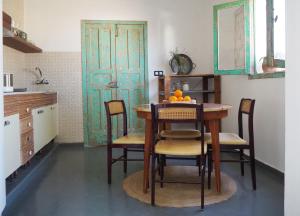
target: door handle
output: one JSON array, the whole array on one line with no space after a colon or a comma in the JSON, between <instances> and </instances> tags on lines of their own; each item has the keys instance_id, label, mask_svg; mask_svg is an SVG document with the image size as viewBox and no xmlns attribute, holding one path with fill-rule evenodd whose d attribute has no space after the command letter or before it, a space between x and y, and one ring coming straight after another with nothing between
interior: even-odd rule
<instances>
[{"instance_id":1,"label":"door handle","mask_svg":"<svg viewBox=\"0 0 300 216\"><path fill-rule=\"evenodd\" d=\"M119 88L117 82L118 81L111 81L113 82L109 82L106 86L108 88Z\"/></svg>"},{"instance_id":2,"label":"door handle","mask_svg":"<svg viewBox=\"0 0 300 216\"><path fill-rule=\"evenodd\" d=\"M8 121L4 121L4 126L6 126L10 125L10 121L6 120Z\"/></svg>"},{"instance_id":3,"label":"door handle","mask_svg":"<svg viewBox=\"0 0 300 216\"><path fill-rule=\"evenodd\" d=\"M44 110L40 110L36 113L40 114L44 113Z\"/></svg>"}]
</instances>

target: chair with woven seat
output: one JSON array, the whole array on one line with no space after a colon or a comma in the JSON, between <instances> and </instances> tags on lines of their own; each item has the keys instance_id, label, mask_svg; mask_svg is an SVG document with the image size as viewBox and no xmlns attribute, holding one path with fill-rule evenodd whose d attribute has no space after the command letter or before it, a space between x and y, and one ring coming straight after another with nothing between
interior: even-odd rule
<instances>
[{"instance_id":1,"label":"chair with woven seat","mask_svg":"<svg viewBox=\"0 0 300 216\"><path fill-rule=\"evenodd\" d=\"M254 108L255 104L255 100L251 99L246 99L242 98L240 104L238 114L238 125L239 131L238 135L233 133L219 133L219 139L221 152L231 152L236 153L237 151L240 155L239 160L221 160L221 162L236 162L240 163L241 171L241 175L244 176L244 163L250 162L251 171L252 183L253 190L256 190L256 181L255 158L254 141L253 120ZM210 188L212 165L213 160L212 157L212 149L211 142L212 144L210 133L205 133L205 139L208 145L208 187ZM243 137L243 115L248 115L248 125L249 143ZM245 157L244 150L249 150L249 157Z\"/></svg>"},{"instance_id":2,"label":"chair with woven seat","mask_svg":"<svg viewBox=\"0 0 300 216\"><path fill-rule=\"evenodd\" d=\"M160 132L160 136L163 138L170 139L196 139L200 137L201 135L200 131L199 130L195 130L192 129L188 130L163 130Z\"/></svg>"},{"instance_id":3,"label":"chair with woven seat","mask_svg":"<svg viewBox=\"0 0 300 216\"><path fill-rule=\"evenodd\" d=\"M164 183L177 183L172 181L166 181L164 174L164 165L163 160L158 160L160 161L159 166L160 180L156 180L156 172L158 169L156 166L156 158L168 155L173 156L187 156L200 157L199 165L201 174L201 183L201 209L205 208L204 207L204 183L205 171L206 157L207 147L204 141L204 130L203 109L203 105L189 104L158 104L156 105L152 104L151 107L153 136L153 140L151 148L152 152L151 175L151 204L155 206L155 183L159 182L162 188ZM162 124L169 123L197 123L200 122L200 136L196 139L160 139L158 127Z\"/></svg>"},{"instance_id":4,"label":"chair with woven seat","mask_svg":"<svg viewBox=\"0 0 300 216\"><path fill-rule=\"evenodd\" d=\"M107 121L107 164L108 180L108 184L111 184L112 166L115 162L119 161L123 161L123 169L125 174L127 171L127 161L143 161L143 159L128 159L127 156L128 151L143 151L144 147L145 140L145 136L142 134L128 134L127 127L127 115L126 108L125 104L123 100L111 100L113 101L104 102L106 111ZM117 139L113 140L112 135L112 117L120 115L123 119L123 136L117 138ZM123 149L123 155L118 158L112 158L112 149L114 148Z\"/></svg>"}]
</instances>

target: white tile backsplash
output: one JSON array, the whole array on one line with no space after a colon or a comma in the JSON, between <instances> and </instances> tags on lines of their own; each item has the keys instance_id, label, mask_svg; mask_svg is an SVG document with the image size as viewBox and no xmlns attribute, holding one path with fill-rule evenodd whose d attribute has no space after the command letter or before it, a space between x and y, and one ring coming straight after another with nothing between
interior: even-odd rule
<instances>
[{"instance_id":1,"label":"white tile backsplash","mask_svg":"<svg viewBox=\"0 0 300 216\"><path fill-rule=\"evenodd\" d=\"M5 46L4 47L4 73L14 73L15 87L19 88L22 87L26 87L32 91L39 91L50 90L58 92L59 116L59 135L55 141L59 143L64 143L83 142L83 125L82 102L81 71L81 56L80 52L48 52L37 54L25 54ZM42 71L45 78L49 81L49 85L36 85L34 83L38 77L38 71L34 70L38 66Z\"/></svg>"},{"instance_id":2,"label":"white tile backsplash","mask_svg":"<svg viewBox=\"0 0 300 216\"><path fill-rule=\"evenodd\" d=\"M26 87L25 76L25 54L21 52L15 50L6 46L3 46L3 67L4 73L9 73L14 74L14 87L17 88L22 88Z\"/></svg>"},{"instance_id":3,"label":"white tile backsplash","mask_svg":"<svg viewBox=\"0 0 300 216\"><path fill-rule=\"evenodd\" d=\"M62 143L83 142L83 125L82 102L81 69L81 56L80 52L47 52L39 54L27 54L25 59L26 67L26 72L25 81L30 90L35 91L48 90L58 91L59 115L59 135L56 140L57 142ZM38 66L42 71L45 78L49 81L49 85L39 85L33 84L36 79L34 73L38 72L34 70Z\"/></svg>"}]
</instances>

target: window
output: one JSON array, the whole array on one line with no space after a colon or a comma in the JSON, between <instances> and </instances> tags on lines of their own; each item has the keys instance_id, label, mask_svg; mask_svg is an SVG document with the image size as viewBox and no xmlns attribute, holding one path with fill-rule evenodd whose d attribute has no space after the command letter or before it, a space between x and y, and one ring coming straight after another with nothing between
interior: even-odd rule
<instances>
[{"instance_id":1,"label":"window","mask_svg":"<svg viewBox=\"0 0 300 216\"><path fill-rule=\"evenodd\" d=\"M285 0L255 0L254 9L254 15L255 19L254 23L255 55L255 74L267 74L274 73L281 72L281 75L285 70Z\"/></svg>"}]
</instances>

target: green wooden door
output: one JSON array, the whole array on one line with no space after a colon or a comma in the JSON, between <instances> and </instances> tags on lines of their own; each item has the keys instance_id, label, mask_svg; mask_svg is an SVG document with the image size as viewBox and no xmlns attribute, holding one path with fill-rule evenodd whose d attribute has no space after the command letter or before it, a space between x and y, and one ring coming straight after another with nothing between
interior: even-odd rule
<instances>
[{"instance_id":1,"label":"green wooden door","mask_svg":"<svg viewBox=\"0 0 300 216\"><path fill-rule=\"evenodd\" d=\"M124 99L125 101L128 114L128 124L130 132L139 131L143 129L143 122L137 118L134 108L136 105L148 102L147 70L146 51L146 23L114 22L87 21L82 24L82 52L83 84L84 122L84 137L86 146L93 146L102 144L106 144L106 118L104 102L113 99ZM114 135L117 134L122 124L120 120L114 119ZM117 82L119 88L115 89L107 87L107 84L112 81Z\"/></svg>"}]
</instances>

